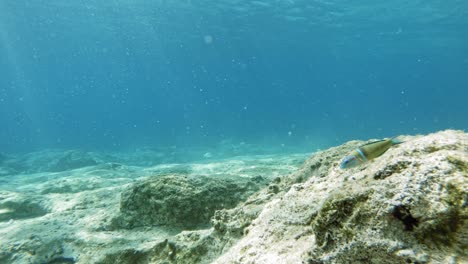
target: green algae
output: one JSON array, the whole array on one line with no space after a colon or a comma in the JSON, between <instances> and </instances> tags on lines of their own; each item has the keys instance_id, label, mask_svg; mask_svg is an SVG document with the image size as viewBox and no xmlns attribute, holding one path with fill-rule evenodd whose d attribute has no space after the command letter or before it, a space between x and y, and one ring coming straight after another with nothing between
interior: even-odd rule
<instances>
[{"instance_id":1,"label":"green algae","mask_svg":"<svg viewBox=\"0 0 468 264\"><path fill-rule=\"evenodd\" d=\"M330 246L339 242L352 240L356 234L355 226L357 226L368 218L365 213L367 211L364 207L370 193L363 193L352 195L341 193L334 193L324 202L315 218L311 223L317 242L324 250Z\"/></svg>"},{"instance_id":2,"label":"green algae","mask_svg":"<svg viewBox=\"0 0 468 264\"><path fill-rule=\"evenodd\" d=\"M468 173L468 166L467 162L465 162L459 158L457 157L451 156L447 156L447 160L450 164L454 165L457 169L466 173L467 171Z\"/></svg>"},{"instance_id":3,"label":"green algae","mask_svg":"<svg viewBox=\"0 0 468 264\"><path fill-rule=\"evenodd\" d=\"M446 205L447 209L440 212L429 219L424 219L416 229L415 228L416 237L420 242L431 247L449 247L461 243L462 233L465 232L464 227L468 217L467 203L468 201L467 193L454 183L449 183L445 186L446 194L443 198L443 203Z\"/></svg>"}]
</instances>

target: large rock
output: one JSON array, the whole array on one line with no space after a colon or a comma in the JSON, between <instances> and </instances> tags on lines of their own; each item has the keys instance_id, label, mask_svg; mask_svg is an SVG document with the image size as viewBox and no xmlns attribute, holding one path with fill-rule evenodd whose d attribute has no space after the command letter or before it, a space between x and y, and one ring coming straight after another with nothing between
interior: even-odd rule
<instances>
[{"instance_id":1,"label":"large rock","mask_svg":"<svg viewBox=\"0 0 468 264\"><path fill-rule=\"evenodd\" d=\"M375 160L351 170L339 170L339 161L348 151L356 146L356 141L317 154L306 162L302 170L288 177L284 182L306 182L283 187L287 192L281 193L266 203L259 215L244 231L245 236L218 259L216 263L434 263L467 263L468 233L467 185L468 161L468 134L458 131L445 131L423 137L405 138L406 142L391 149Z\"/></svg>"},{"instance_id":2,"label":"large rock","mask_svg":"<svg viewBox=\"0 0 468 264\"><path fill-rule=\"evenodd\" d=\"M162 242L149 250L106 256L104 263L110 263L114 259L128 260L121 263L432 263L468 263L467 252L468 244L467 205L468 135L460 131L445 131L422 137L403 137L405 143L393 147L380 157L361 166L348 170L341 170L338 163L347 153L364 142L353 141L338 147L317 153L304 163L302 168L289 176L278 178L235 208L215 211L211 229L182 232L171 240Z\"/></svg>"},{"instance_id":3,"label":"large rock","mask_svg":"<svg viewBox=\"0 0 468 264\"><path fill-rule=\"evenodd\" d=\"M161 225L187 228L191 228L208 224L215 211L225 208L232 208L258 190L266 184L266 179L259 177L248 179L239 177L235 179L231 178L198 176L193 176L171 175L169 176L155 177L143 182L137 183L122 193L120 209L121 215L117 218L113 220L112 226L116 227L127 228Z\"/></svg>"},{"instance_id":4,"label":"large rock","mask_svg":"<svg viewBox=\"0 0 468 264\"><path fill-rule=\"evenodd\" d=\"M198 164L191 166L190 171L181 170L168 176L158 175L156 167L139 170L135 168L120 169L114 165L107 169L97 166L67 172L21 176L12 186L24 193L0 192L0 215L11 214L0 221L0 263L224 263L467 263L467 192L468 136L460 131L445 131L427 136L400 137L406 142L393 147L379 158L350 170L341 170L338 163L348 152L364 142L355 141L315 154L296 172L278 178L274 169L281 165L270 164L272 169L257 172L260 162L244 163L234 166L231 162L215 164ZM87 191L75 192L73 184L86 184ZM136 183L126 184L136 180L137 176L157 175L151 178L139 178ZM40 213L14 214L24 212L36 212ZM261 174L262 178L249 178Z\"/></svg>"}]
</instances>

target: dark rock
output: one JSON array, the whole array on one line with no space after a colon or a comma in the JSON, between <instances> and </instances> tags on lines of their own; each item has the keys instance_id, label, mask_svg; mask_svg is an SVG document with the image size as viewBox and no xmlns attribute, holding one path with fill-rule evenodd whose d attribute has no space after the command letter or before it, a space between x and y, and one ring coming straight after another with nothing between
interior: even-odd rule
<instances>
[{"instance_id":1,"label":"dark rock","mask_svg":"<svg viewBox=\"0 0 468 264\"><path fill-rule=\"evenodd\" d=\"M146 252L140 251L132 249L127 249L113 253L107 254L99 261L95 263L98 264L113 264L118 263L127 264L144 264L149 263L149 260L147 256L149 254Z\"/></svg>"},{"instance_id":2,"label":"dark rock","mask_svg":"<svg viewBox=\"0 0 468 264\"><path fill-rule=\"evenodd\" d=\"M203 176L193 177L188 177L177 175L152 178L144 182L138 183L122 193L120 209L121 215L112 222L115 227L130 228L143 226L164 225L191 228L198 226L208 225L210 219L214 214L216 210L233 207L267 184L266 180L260 181L256 178L255 181L239 177L236 179L216 178Z\"/></svg>"}]
</instances>

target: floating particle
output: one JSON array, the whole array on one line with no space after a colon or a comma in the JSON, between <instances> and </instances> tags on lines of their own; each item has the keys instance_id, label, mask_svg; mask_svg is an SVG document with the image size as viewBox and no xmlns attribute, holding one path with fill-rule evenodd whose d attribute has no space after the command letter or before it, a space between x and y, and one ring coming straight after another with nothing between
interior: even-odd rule
<instances>
[{"instance_id":1,"label":"floating particle","mask_svg":"<svg viewBox=\"0 0 468 264\"><path fill-rule=\"evenodd\" d=\"M204 38L204 42L207 44L211 44L213 41L213 37L210 35L205 35Z\"/></svg>"}]
</instances>

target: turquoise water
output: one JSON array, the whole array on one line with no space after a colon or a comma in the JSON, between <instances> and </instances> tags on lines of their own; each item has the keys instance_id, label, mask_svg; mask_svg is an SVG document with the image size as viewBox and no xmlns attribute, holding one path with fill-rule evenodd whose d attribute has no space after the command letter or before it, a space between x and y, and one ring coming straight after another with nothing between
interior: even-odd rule
<instances>
[{"instance_id":1,"label":"turquoise water","mask_svg":"<svg viewBox=\"0 0 468 264\"><path fill-rule=\"evenodd\" d=\"M324 0L250 1L243 0L199 1L110 1L6 0L0 2L0 153L25 152L52 148L98 150L114 150L159 147L195 148L255 145L254 152L291 150L308 152L342 143L348 140L386 137L401 134L427 133L449 128L468 129L468 1L373 1L369 0L351 1Z\"/></svg>"},{"instance_id":2,"label":"turquoise water","mask_svg":"<svg viewBox=\"0 0 468 264\"><path fill-rule=\"evenodd\" d=\"M258 213L274 220L274 227L265 229L271 234L292 224L298 249L312 252L294 255L311 258L323 253L314 249L316 233L309 224L304 232L296 232L305 219L311 219L312 211L323 212L319 205L329 197L312 185L327 184L329 194L336 195L332 185L343 186L337 177L353 180L347 171L338 171L339 159L331 153L305 164L314 172L297 171L314 152L355 139L367 140L406 134L424 134L446 129L468 129L468 0L357 0L353 1L317 0L0 0L0 263L94 263L100 260L112 261L157 260L157 253L172 260L208 252L202 261L208 261L222 251L213 244L222 244L224 253L242 234L258 234L264 219L258 218L259 226L243 230ZM228 231L203 230L199 233L180 233L188 215L205 214L205 220L195 223L207 228L215 211L233 207L258 190L258 194L236 212L219 214ZM430 258L431 252L413 251L406 242L402 251L392 246L391 253L402 258ZM153 217L156 221L123 221L130 206L136 208L135 219ZM410 216L409 209L394 199L385 203ZM327 169L334 174L329 183L325 177L302 184L308 177L323 176ZM138 187L167 179L169 183L151 190ZM127 196L141 196L143 201L134 204ZM326 255L332 261L338 250ZM167 208L166 213L149 208ZM274 215L276 203L282 211ZM265 206L271 213L257 211ZM159 221L161 215L171 221Z\"/></svg>"}]
</instances>

